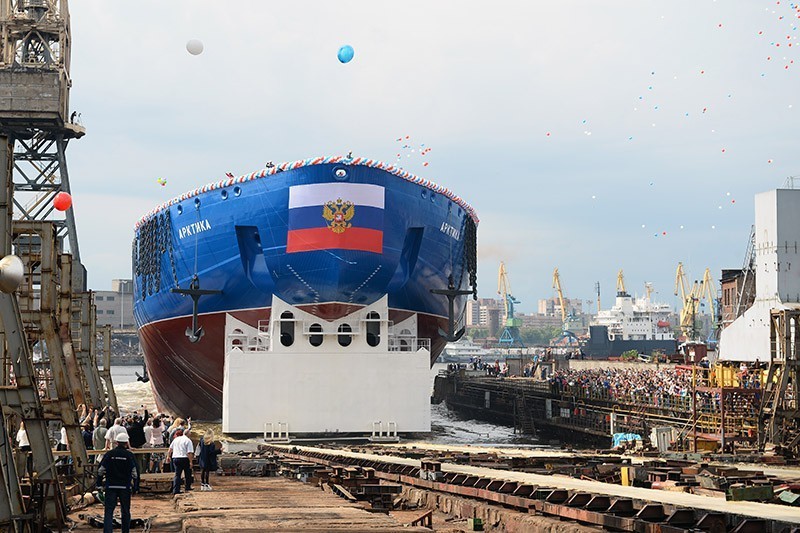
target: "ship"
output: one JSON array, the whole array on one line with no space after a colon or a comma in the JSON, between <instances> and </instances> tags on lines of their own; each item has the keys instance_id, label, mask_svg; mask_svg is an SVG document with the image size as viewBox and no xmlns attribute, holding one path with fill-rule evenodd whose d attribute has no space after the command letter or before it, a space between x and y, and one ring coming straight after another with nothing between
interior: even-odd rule
<instances>
[{"instance_id":1,"label":"ship","mask_svg":"<svg viewBox=\"0 0 800 533\"><path fill-rule=\"evenodd\" d=\"M618 357L623 353L634 349L637 353L651 355L658 352L667 355L677 354L677 341L674 336L669 318L672 311L668 304L652 302L649 297L635 298L625 291L617 291L615 305L610 309L599 311L589 326L589 339L581 349L587 357L594 358Z\"/></svg>"},{"instance_id":2,"label":"ship","mask_svg":"<svg viewBox=\"0 0 800 533\"><path fill-rule=\"evenodd\" d=\"M242 324L233 331L240 333L248 327L259 335L271 324L276 330L271 338L282 351L294 341L286 336L284 316L301 316L309 318L301 333L315 347L322 343L325 326L369 308L368 320L385 320L388 339L387 351L410 349L402 334L428 339L428 371L449 341L458 337L452 310L463 310L467 297L476 297L478 217L472 207L449 189L391 164L361 157L337 156L312 158L274 165L243 176L233 175L181 195L156 207L136 223L133 243L134 315L157 406L161 411L202 420L218 420L222 415L225 366L232 323ZM335 359L352 335L358 335L364 316L352 324L341 324L326 356ZM393 324L407 323L413 315L415 331L394 331ZM289 387L298 375L282 375ZM442 290L454 293L452 307ZM280 309L281 317L271 316L273 307ZM389 316L379 316L381 304Z\"/></svg>"},{"instance_id":3,"label":"ship","mask_svg":"<svg viewBox=\"0 0 800 533\"><path fill-rule=\"evenodd\" d=\"M496 354L475 343L470 338L464 337L456 342L447 343L443 351L439 357L439 361L445 363L469 363L479 359L485 359L487 363L490 357L496 356Z\"/></svg>"}]
</instances>

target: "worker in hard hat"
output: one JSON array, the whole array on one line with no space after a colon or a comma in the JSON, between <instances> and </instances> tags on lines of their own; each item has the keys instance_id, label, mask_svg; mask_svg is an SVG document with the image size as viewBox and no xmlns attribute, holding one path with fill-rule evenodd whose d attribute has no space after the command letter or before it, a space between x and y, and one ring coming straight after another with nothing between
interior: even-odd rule
<instances>
[{"instance_id":1,"label":"worker in hard hat","mask_svg":"<svg viewBox=\"0 0 800 533\"><path fill-rule=\"evenodd\" d=\"M139 472L134 455L128 449L129 436L126 432L119 432L115 437L116 447L105 454L98 470L97 486L101 486L101 481L105 478L103 486L105 492L104 533L113 533L113 515L118 499L121 509L122 533L129 533L131 520L130 506L132 493L137 493L139 489Z\"/></svg>"}]
</instances>

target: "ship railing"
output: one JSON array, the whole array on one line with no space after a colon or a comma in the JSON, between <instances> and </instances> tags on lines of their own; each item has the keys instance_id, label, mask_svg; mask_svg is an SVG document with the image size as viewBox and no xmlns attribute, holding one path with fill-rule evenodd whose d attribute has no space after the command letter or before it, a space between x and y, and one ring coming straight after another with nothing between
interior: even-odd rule
<instances>
[{"instance_id":1,"label":"ship railing","mask_svg":"<svg viewBox=\"0 0 800 533\"><path fill-rule=\"evenodd\" d=\"M241 350L243 352L264 352L269 351L269 338L261 335L251 335L234 333L227 336L226 343L226 352L229 352L235 349Z\"/></svg>"},{"instance_id":2,"label":"ship railing","mask_svg":"<svg viewBox=\"0 0 800 533\"><path fill-rule=\"evenodd\" d=\"M431 348L431 339L403 336L388 337L388 347L389 351L411 352L415 352L421 349L426 350L430 352Z\"/></svg>"},{"instance_id":3,"label":"ship railing","mask_svg":"<svg viewBox=\"0 0 800 533\"><path fill-rule=\"evenodd\" d=\"M268 320L259 320L258 323L258 334L261 336L269 336L269 327L270 321Z\"/></svg>"}]
</instances>

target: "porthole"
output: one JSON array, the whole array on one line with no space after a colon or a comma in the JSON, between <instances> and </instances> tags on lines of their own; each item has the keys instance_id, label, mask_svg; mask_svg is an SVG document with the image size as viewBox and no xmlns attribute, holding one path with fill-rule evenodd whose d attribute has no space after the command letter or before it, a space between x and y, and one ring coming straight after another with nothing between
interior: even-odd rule
<instances>
[{"instance_id":1,"label":"porthole","mask_svg":"<svg viewBox=\"0 0 800 533\"><path fill-rule=\"evenodd\" d=\"M436 195L433 193L431 193L430 198L430 199L432 203L435 202Z\"/></svg>"},{"instance_id":2,"label":"porthole","mask_svg":"<svg viewBox=\"0 0 800 533\"><path fill-rule=\"evenodd\" d=\"M195 198L194 202L196 210L197 209L199 209L201 204L201 202L199 198Z\"/></svg>"},{"instance_id":3,"label":"porthole","mask_svg":"<svg viewBox=\"0 0 800 533\"><path fill-rule=\"evenodd\" d=\"M312 333L309 337L309 343L315 347L319 347L323 343L322 326L316 323L309 326L309 332Z\"/></svg>"},{"instance_id":4,"label":"porthole","mask_svg":"<svg viewBox=\"0 0 800 533\"><path fill-rule=\"evenodd\" d=\"M334 177L335 179L340 180L344 180L347 178L348 174L347 170L343 167L335 167L333 171Z\"/></svg>"},{"instance_id":5,"label":"porthole","mask_svg":"<svg viewBox=\"0 0 800 533\"><path fill-rule=\"evenodd\" d=\"M381 325L380 316L377 312L371 311L366 315L366 339L368 346L375 347L380 344L380 331Z\"/></svg>"},{"instance_id":6,"label":"porthole","mask_svg":"<svg viewBox=\"0 0 800 533\"><path fill-rule=\"evenodd\" d=\"M352 335L350 335L352 329L350 325L345 323L346 324L341 324L338 328L338 342L340 346L345 347L349 346L352 341Z\"/></svg>"},{"instance_id":7,"label":"porthole","mask_svg":"<svg viewBox=\"0 0 800 533\"><path fill-rule=\"evenodd\" d=\"M224 190L221 191L221 196L223 200L226 200L228 198L228 194L227 190L222 189Z\"/></svg>"},{"instance_id":8,"label":"porthole","mask_svg":"<svg viewBox=\"0 0 800 533\"><path fill-rule=\"evenodd\" d=\"M294 341L295 327L294 317L292 313L288 311L284 311L280 317L280 341L283 346L288 347L292 346Z\"/></svg>"},{"instance_id":9,"label":"porthole","mask_svg":"<svg viewBox=\"0 0 800 533\"><path fill-rule=\"evenodd\" d=\"M239 196L241 195L241 188L237 186L238 187L234 187L234 195L238 197Z\"/></svg>"},{"instance_id":10,"label":"porthole","mask_svg":"<svg viewBox=\"0 0 800 533\"><path fill-rule=\"evenodd\" d=\"M427 190L423 188L421 191L421 196L422 198L426 198L427 196Z\"/></svg>"},{"instance_id":11,"label":"porthole","mask_svg":"<svg viewBox=\"0 0 800 533\"><path fill-rule=\"evenodd\" d=\"M176 208L176 210L179 215L182 214L183 210L183 209L182 205L178 205Z\"/></svg>"}]
</instances>

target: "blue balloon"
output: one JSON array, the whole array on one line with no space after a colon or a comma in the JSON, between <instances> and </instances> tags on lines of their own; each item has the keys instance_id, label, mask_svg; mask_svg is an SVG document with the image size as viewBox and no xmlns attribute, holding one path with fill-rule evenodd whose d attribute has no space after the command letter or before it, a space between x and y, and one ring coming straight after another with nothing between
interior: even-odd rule
<instances>
[{"instance_id":1,"label":"blue balloon","mask_svg":"<svg viewBox=\"0 0 800 533\"><path fill-rule=\"evenodd\" d=\"M347 63L353 59L354 55L354 50L352 46L348 45L344 45L339 48L337 56L341 63Z\"/></svg>"}]
</instances>

